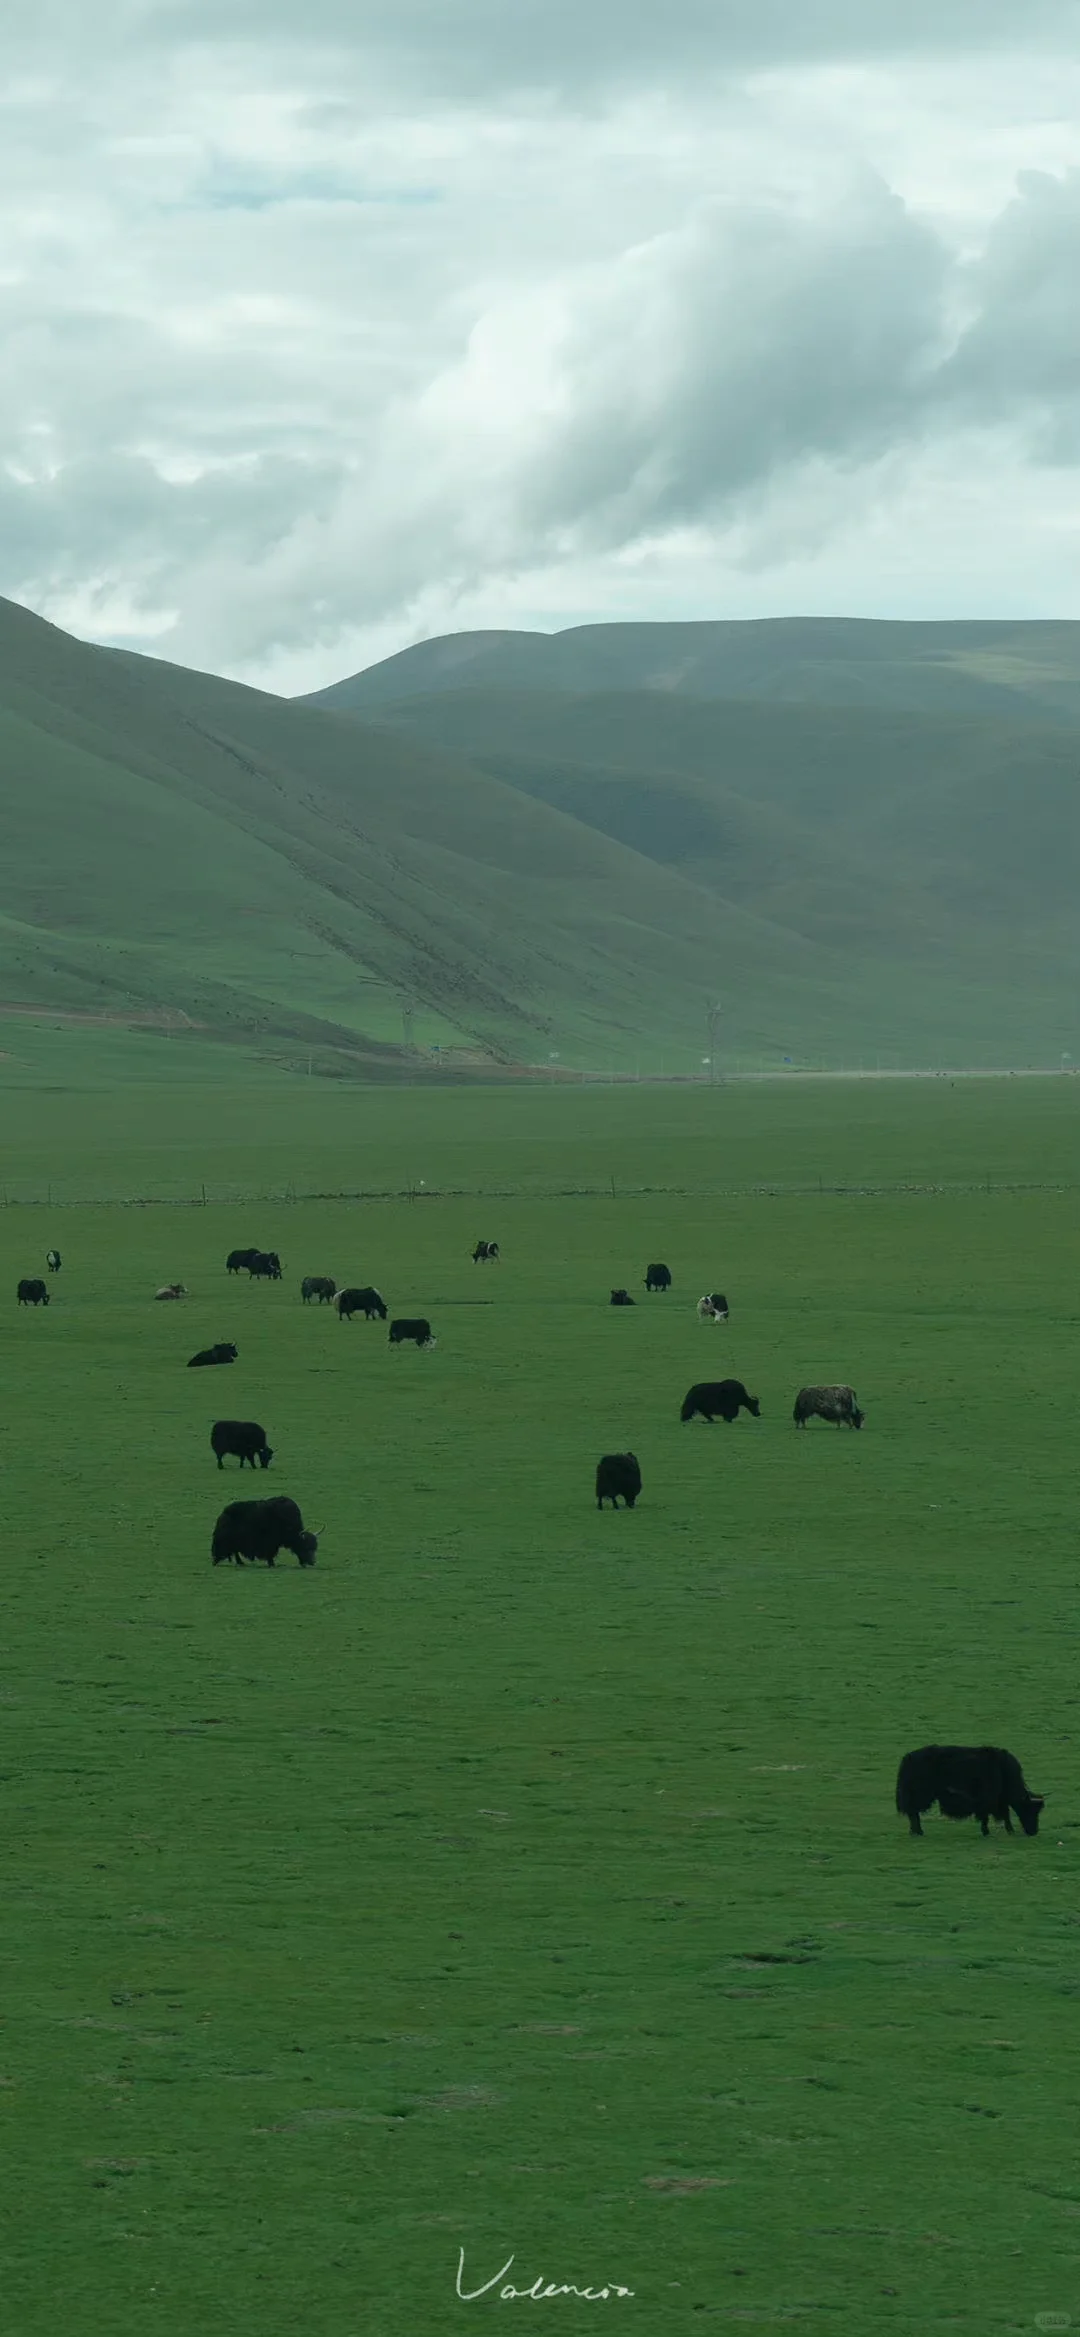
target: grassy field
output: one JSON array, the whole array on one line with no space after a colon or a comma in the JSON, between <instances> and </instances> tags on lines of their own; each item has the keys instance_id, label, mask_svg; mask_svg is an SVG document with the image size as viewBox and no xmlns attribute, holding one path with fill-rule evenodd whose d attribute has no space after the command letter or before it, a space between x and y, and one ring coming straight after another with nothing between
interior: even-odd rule
<instances>
[{"instance_id":1,"label":"grassy field","mask_svg":"<svg viewBox=\"0 0 1080 2337\"><path fill-rule=\"evenodd\" d=\"M1080 1845L1074 1464L1077 1352L1076 1194L998 1189L1074 1176L1078 1104L1074 1082L702 1093L347 1094L283 1079L276 1088L21 1094L5 1171L26 1193L50 1176L57 1206L0 1208L9 1369L0 1458L5 1496L4 1770L4 2323L15 2335L435 2337L473 2318L531 2322L521 2299L454 2294L490 2282L621 2283L634 2297L531 2303L546 2326L815 2328L826 2336L1031 2329L1037 2313L1080 2314L1080 2201L1071 2059ZM1037 1841L931 1820L917 1843L891 1807L898 1756L931 1738L1005 1743L1048 1802ZM218 1414L263 1421L277 1456L261 1491L290 1492L325 1536L313 1571L210 1568L212 1521L240 1484L215 1472L207 1435ZM384 1330L299 1304L306 1272L377 1282L396 1311L431 1314L435 1352L389 1351ZM868 1414L861 1436L790 1424L795 1388L813 1378L850 1379ZM761 1399L761 1421L680 1425L690 1381L731 1371ZM510 1198L287 1202L288 1185L387 1188L418 1180ZM124 1210L74 1198L129 1190L180 1199L199 1183L267 1194L261 1204ZM595 1459L632 1446L645 1486L636 1512L595 1513ZM14 1285L56 1239L65 1257L49 1309L15 1312ZM226 1250L256 1240L282 1252L280 1288L229 1281ZM984 1189L832 1196L816 1177ZM234 1337L241 1356L228 1373L186 1373L196 1347ZM728 1291L731 1323L700 1326L692 1304L705 1286ZM651 1257L671 1264L673 1293L647 1301L639 1283ZM185 1306L155 1307L151 1291L175 1274L192 1290ZM500 1268L471 1266L478 1234L501 1240ZM605 1304L621 1281L639 1288L633 1314ZM771 1197L734 1189L768 1181L812 1188Z\"/></svg>"}]
</instances>

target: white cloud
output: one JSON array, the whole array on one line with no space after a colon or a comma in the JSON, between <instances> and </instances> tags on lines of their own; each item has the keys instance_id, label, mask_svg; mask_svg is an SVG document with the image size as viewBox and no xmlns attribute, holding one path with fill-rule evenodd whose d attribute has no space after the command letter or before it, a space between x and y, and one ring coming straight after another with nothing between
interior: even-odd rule
<instances>
[{"instance_id":1,"label":"white cloud","mask_svg":"<svg viewBox=\"0 0 1080 2337\"><path fill-rule=\"evenodd\" d=\"M393 10L326 0L215 0L215 8L115 0L105 43L56 1L21 37L0 110L0 589L98 638L152 641L163 654L301 690L419 634L462 625L816 609L988 614L987 596L1071 615L1080 332L1073 292L1080 218L1080 75L1066 0L1027 12L1023 57L1010 49L1014 2L673 0L663 12L606 0L397 0Z\"/></svg>"}]
</instances>

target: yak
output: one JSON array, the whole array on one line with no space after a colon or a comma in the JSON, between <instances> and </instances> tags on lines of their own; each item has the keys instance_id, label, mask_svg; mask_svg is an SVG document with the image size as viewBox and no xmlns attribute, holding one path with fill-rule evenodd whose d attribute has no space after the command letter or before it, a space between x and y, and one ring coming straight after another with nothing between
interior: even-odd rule
<instances>
[{"instance_id":1,"label":"yak","mask_svg":"<svg viewBox=\"0 0 1080 2337\"><path fill-rule=\"evenodd\" d=\"M624 1287L611 1290L610 1299L610 1306L615 1307L622 1307L633 1306L636 1302Z\"/></svg>"},{"instance_id":2,"label":"yak","mask_svg":"<svg viewBox=\"0 0 1080 2337\"><path fill-rule=\"evenodd\" d=\"M181 1283L177 1282L160 1287L155 1293L155 1299L159 1301L179 1300L184 1298L188 1295L186 1287Z\"/></svg>"},{"instance_id":3,"label":"yak","mask_svg":"<svg viewBox=\"0 0 1080 2337\"><path fill-rule=\"evenodd\" d=\"M255 1248L233 1250L229 1255L226 1262L226 1270L230 1273L236 1273L250 1268L253 1260L262 1254Z\"/></svg>"},{"instance_id":4,"label":"yak","mask_svg":"<svg viewBox=\"0 0 1080 2337\"><path fill-rule=\"evenodd\" d=\"M31 1304L35 1306L42 1304L49 1305L50 1299L45 1282L39 1278L25 1278L19 1281L17 1288L17 1304L22 1305Z\"/></svg>"},{"instance_id":5,"label":"yak","mask_svg":"<svg viewBox=\"0 0 1080 2337\"><path fill-rule=\"evenodd\" d=\"M235 1361L238 1355L238 1348L233 1343L220 1343L212 1347L201 1351L189 1359L188 1368L229 1364Z\"/></svg>"},{"instance_id":6,"label":"yak","mask_svg":"<svg viewBox=\"0 0 1080 2337\"><path fill-rule=\"evenodd\" d=\"M500 1255L498 1241L492 1242L478 1240L473 1253L473 1262L499 1262Z\"/></svg>"},{"instance_id":7,"label":"yak","mask_svg":"<svg viewBox=\"0 0 1080 2337\"><path fill-rule=\"evenodd\" d=\"M977 1816L984 1836L988 1835L991 1816L1011 1833L1010 1807L1018 1816L1025 1835L1036 1836L1044 1797L1029 1793L1018 1759L1007 1751L993 1746L969 1747L930 1745L906 1754L901 1762L896 1785L897 1813L907 1817L911 1834L922 1835L921 1816L936 1800L944 1816L957 1820Z\"/></svg>"},{"instance_id":8,"label":"yak","mask_svg":"<svg viewBox=\"0 0 1080 2337\"><path fill-rule=\"evenodd\" d=\"M711 1293L702 1295L697 1304L697 1312L700 1319L726 1321L729 1314L728 1302L724 1294Z\"/></svg>"},{"instance_id":9,"label":"yak","mask_svg":"<svg viewBox=\"0 0 1080 2337\"><path fill-rule=\"evenodd\" d=\"M220 1471L226 1456L238 1456L242 1470L245 1461L254 1469L257 1461L263 1470L269 1467L274 1454L268 1444L265 1430L254 1422L217 1421L211 1430L210 1441Z\"/></svg>"},{"instance_id":10,"label":"yak","mask_svg":"<svg viewBox=\"0 0 1080 2337\"><path fill-rule=\"evenodd\" d=\"M308 1304L312 1298L317 1298L320 1304L334 1301L337 1288L335 1281L331 1278L322 1276L310 1276L304 1278L301 1284L301 1294L303 1303Z\"/></svg>"},{"instance_id":11,"label":"yak","mask_svg":"<svg viewBox=\"0 0 1080 2337\"><path fill-rule=\"evenodd\" d=\"M60 1271L62 1262L60 1253L57 1249L53 1248L47 1252L46 1264L50 1272L54 1273Z\"/></svg>"},{"instance_id":12,"label":"yak","mask_svg":"<svg viewBox=\"0 0 1080 2337\"><path fill-rule=\"evenodd\" d=\"M339 1294L336 1302L340 1321L351 1320L354 1313L362 1312L367 1320L377 1319L386 1320L388 1311L381 1294L372 1286L361 1288L351 1288Z\"/></svg>"},{"instance_id":13,"label":"yak","mask_svg":"<svg viewBox=\"0 0 1080 2337\"><path fill-rule=\"evenodd\" d=\"M837 1384L802 1388L796 1398L792 1417L797 1427L805 1427L807 1420L815 1416L838 1425L845 1424L854 1429L860 1430L866 1416L858 1406L854 1391L850 1386Z\"/></svg>"},{"instance_id":14,"label":"yak","mask_svg":"<svg viewBox=\"0 0 1080 2337\"><path fill-rule=\"evenodd\" d=\"M648 1292L665 1291L671 1287L672 1279L670 1270L665 1263L653 1263L648 1266L645 1279L645 1287Z\"/></svg>"},{"instance_id":15,"label":"yak","mask_svg":"<svg viewBox=\"0 0 1080 2337\"><path fill-rule=\"evenodd\" d=\"M305 1529L298 1505L289 1497L279 1496L268 1500L230 1503L217 1519L212 1538L211 1555L214 1566L228 1560L238 1564L261 1562L273 1567L279 1549L288 1549L296 1555L302 1568L315 1564L319 1536Z\"/></svg>"},{"instance_id":16,"label":"yak","mask_svg":"<svg viewBox=\"0 0 1080 2337\"><path fill-rule=\"evenodd\" d=\"M248 1272L251 1279L262 1278L280 1281L282 1277L280 1260L276 1252L265 1253L261 1252L253 1252L248 1262Z\"/></svg>"},{"instance_id":17,"label":"yak","mask_svg":"<svg viewBox=\"0 0 1080 2337\"><path fill-rule=\"evenodd\" d=\"M628 1508L633 1508L642 1487L640 1466L634 1454L604 1455L596 1467L596 1500L598 1509L602 1509L605 1500L610 1498L613 1508L617 1508L620 1495Z\"/></svg>"},{"instance_id":18,"label":"yak","mask_svg":"<svg viewBox=\"0 0 1080 2337\"><path fill-rule=\"evenodd\" d=\"M436 1343L432 1335L429 1321L423 1318L409 1319L401 1318L393 1321L390 1326L389 1343L394 1344L411 1341L419 1347L434 1347Z\"/></svg>"},{"instance_id":19,"label":"yak","mask_svg":"<svg viewBox=\"0 0 1080 2337\"><path fill-rule=\"evenodd\" d=\"M698 1383L690 1389L683 1403L680 1416L684 1423L699 1415L712 1424L718 1416L730 1425L735 1420L740 1409L745 1408L754 1418L761 1417L759 1400L749 1395L742 1383L735 1379L727 1379L717 1383Z\"/></svg>"}]
</instances>

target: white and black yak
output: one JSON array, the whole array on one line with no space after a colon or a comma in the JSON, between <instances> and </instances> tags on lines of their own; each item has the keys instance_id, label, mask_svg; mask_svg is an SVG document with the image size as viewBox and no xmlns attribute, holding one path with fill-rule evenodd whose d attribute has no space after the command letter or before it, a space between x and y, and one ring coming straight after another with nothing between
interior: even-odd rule
<instances>
[{"instance_id":1,"label":"white and black yak","mask_svg":"<svg viewBox=\"0 0 1080 2337\"><path fill-rule=\"evenodd\" d=\"M35 1306L42 1304L47 1305L51 1302L45 1282L39 1278L25 1278L19 1281L17 1288L17 1301L19 1305L31 1304Z\"/></svg>"},{"instance_id":2,"label":"white and black yak","mask_svg":"<svg viewBox=\"0 0 1080 2337\"><path fill-rule=\"evenodd\" d=\"M355 1313L363 1313L366 1320L386 1320L388 1312L386 1304L380 1293L372 1285L361 1288L350 1288L338 1294L336 1303L340 1321L349 1321Z\"/></svg>"}]
</instances>

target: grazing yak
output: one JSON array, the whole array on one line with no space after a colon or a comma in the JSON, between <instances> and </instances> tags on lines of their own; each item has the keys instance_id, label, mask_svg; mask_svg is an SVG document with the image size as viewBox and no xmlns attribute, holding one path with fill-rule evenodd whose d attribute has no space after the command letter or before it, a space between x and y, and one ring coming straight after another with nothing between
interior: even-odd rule
<instances>
[{"instance_id":1,"label":"grazing yak","mask_svg":"<svg viewBox=\"0 0 1080 2337\"><path fill-rule=\"evenodd\" d=\"M473 1262L499 1262L500 1255L498 1242L478 1241L473 1253Z\"/></svg>"},{"instance_id":2,"label":"grazing yak","mask_svg":"<svg viewBox=\"0 0 1080 2337\"><path fill-rule=\"evenodd\" d=\"M699 1415L712 1424L718 1416L730 1425L735 1420L740 1409L744 1408L755 1418L761 1417L759 1400L749 1395L742 1383L734 1379L727 1379L717 1383L698 1383L690 1389L683 1403L680 1417L684 1423Z\"/></svg>"},{"instance_id":3,"label":"grazing yak","mask_svg":"<svg viewBox=\"0 0 1080 2337\"><path fill-rule=\"evenodd\" d=\"M899 1766L895 1801L899 1814L907 1817L912 1835L922 1835L920 1817L936 1800L944 1817L958 1820L977 1816L984 1836L988 1835L991 1816L1011 1833L1010 1807L1018 1815L1024 1834L1035 1837L1045 1798L1028 1792L1018 1760L1008 1751L992 1746L970 1747L932 1745L907 1753Z\"/></svg>"},{"instance_id":4,"label":"grazing yak","mask_svg":"<svg viewBox=\"0 0 1080 2337\"><path fill-rule=\"evenodd\" d=\"M160 1287L155 1293L155 1299L159 1301L179 1300L184 1298L188 1295L186 1287L181 1283L177 1282Z\"/></svg>"},{"instance_id":5,"label":"grazing yak","mask_svg":"<svg viewBox=\"0 0 1080 2337\"><path fill-rule=\"evenodd\" d=\"M60 1253L57 1249L53 1248L47 1252L46 1264L50 1272L54 1273L60 1271L62 1262Z\"/></svg>"},{"instance_id":6,"label":"grazing yak","mask_svg":"<svg viewBox=\"0 0 1080 2337\"><path fill-rule=\"evenodd\" d=\"M621 1307L632 1306L636 1303L625 1287L611 1290L610 1303L611 1307Z\"/></svg>"},{"instance_id":7,"label":"grazing yak","mask_svg":"<svg viewBox=\"0 0 1080 2337\"><path fill-rule=\"evenodd\" d=\"M50 1301L45 1282L39 1278L24 1278L19 1281L17 1288L17 1301L19 1305L31 1304L35 1306L42 1304L48 1305Z\"/></svg>"},{"instance_id":8,"label":"grazing yak","mask_svg":"<svg viewBox=\"0 0 1080 2337\"><path fill-rule=\"evenodd\" d=\"M633 1508L642 1487L641 1470L635 1455L628 1453L603 1456L596 1467L596 1499L598 1509L602 1509L605 1500L609 1499L616 1509L621 1495L627 1508Z\"/></svg>"},{"instance_id":9,"label":"grazing yak","mask_svg":"<svg viewBox=\"0 0 1080 2337\"><path fill-rule=\"evenodd\" d=\"M858 1406L854 1391L849 1385L806 1386L799 1391L794 1405L793 1418L797 1427L804 1428L808 1419L815 1416L838 1425L845 1424L854 1429L860 1430L866 1416Z\"/></svg>"},{"instance_id":10,"label":"grazing yak","mask_svg":"<svg viewBox=\"0 0 1080 2337\"><path fill-rule=\"evenodd\" d=\"M237 1360L238 1350L233 1343L219 1343L213 1347L200 1351L189 1360L188 1368L229 1364Z\"/></svg>"},{"instance_id":11,"label":"grazing yak","mask_svg":"<svg viewBox=\"0 0 1080 2337\"><path fill-rule=\"evenodd\" d=\"M250 1279L263 1278L278 1281L282 1280L282 1271L279 1257L276 1252L267 1253L253 1252L248 1262L248 1270Z\"/></svg>"},{"instance_id":12,"label":"grazing yak","mask_svg":"<svg viewBox=\"0 0 1080 2337\"><path fill-rule=\"evenodd\" d=\"M242 1470L246 1461L254 1470L257 1461L262 1469L268 1469L274 1453L268 1444L265 1430L254 1422L220 1421L215 1423L211 1431L210 1441L220 1471L226 1456L238 1456Z\"/></svg>"},{"instance_id":13,"label":"grazing yak","mask_svg":"<svg viewBox=\"0 0 1080 2337\"><path fill-rule=\"evenodd\" d=\"M699 1319L724 1321L728 1319L729 1311L727 1299L722 1293L703 1294L697 1303L697 1311Z\"/></svg>"},{"instance_id":14,"label":"grazing yak","mask_svg":"<svg viewBox=\"0 0 1080 2337\"><path fill-rule=\"evenodd\" d=\"M648 1292L665 1291L671 1287L672 1281L671 1273L667 1265L662 1263L653 1263L648 1266L645 1281L645 1287Z\"/></svg>"},{"instance_id":15,"label":"grazing yak","mask_svg":"<svg viewBox=\"0 0 1080 2337\"><path fill-rule=\"evenodd\" d=\"M304 1305L308 1304L312 1298L317 1298L320 1304L334 1301L337 1290L336 1282L331 1278L320 1276L310 1276L304 1278L301 1284L301 1295Z\"/></svg>"},{"instance_id":16,"label":"grazing yak","mask_svg":"<svg viewBox=\"0 0 1080 2337\"><path fill-rule=\"evenodd\" d=\"M381 1295L373 1286L361 1288L352 1288L338 1294L336 1303L340 1321L351 1320L354 1313L362 1312L367 1320L377 1319L386 1320L388 1312L386 1304Z\"/></svg>"},{"instance_id":17,"label":"grazing yak","mask_svg":"<svg viewBox=\"0 0 1080 2337\"><path fill-rule=\"evenodd\" d=\"M278 1552L284 1547L295 1554L302 1568L315 1564L319 1536L305 1529L298 1505L288 1497L279 1496L268 1500L230 1503L217 1519L212 1539L211 1552L213 1565L232 1560L237 1564L261 1562L273 1567Z\"/></svg>"},{"instance_id":18,"label":"grazing yak","mask_svg":"<svg viewBox=\"0 0 1080 2337\"><path fill-rule=\"evenodd\" d=\"M255 1248L233 1250L229 1255L226 1262L226 1269L230 1274L249 1269L253 1260L262 1254Z\"/></svg>"},{"instance_id":19,"label":"grazing yak","mask_svg":"<svg viewBox=\"0 0 1080 2337\"><path fill-rule=\"evenodd\" d=\"M437 1344L432 1336L430 1323L424 1318L408 1319L395 1319L390 1325L389 1344L412 1342L420 1348L433 1347Z\"/></svg>"}]
</instances>

